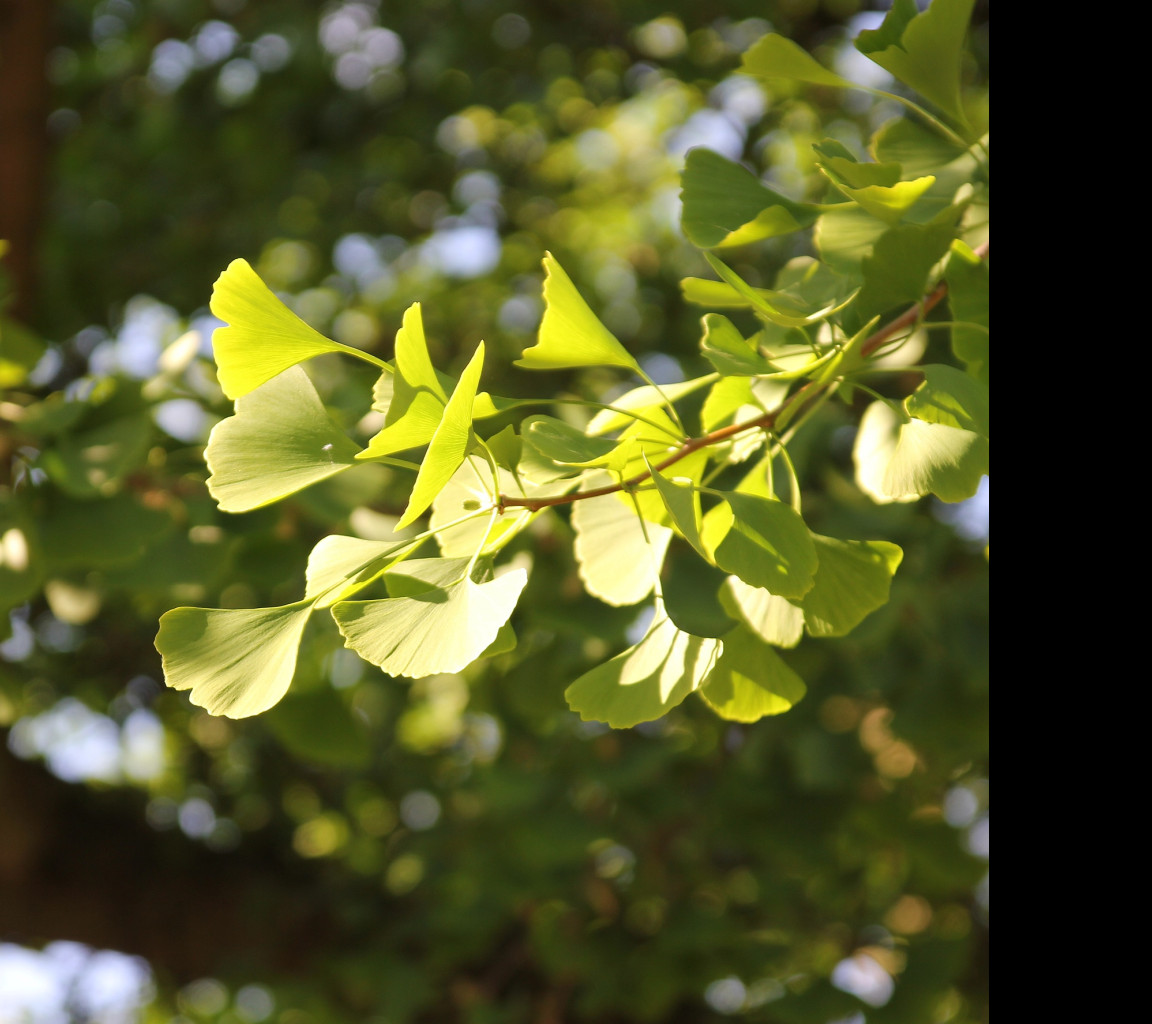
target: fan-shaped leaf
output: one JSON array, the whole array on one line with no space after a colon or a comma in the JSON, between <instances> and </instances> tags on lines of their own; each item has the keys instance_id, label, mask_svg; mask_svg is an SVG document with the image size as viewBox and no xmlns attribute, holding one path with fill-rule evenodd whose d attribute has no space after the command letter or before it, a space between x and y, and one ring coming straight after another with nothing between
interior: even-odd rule
<instances>
[{"instance_id":1,"label":"fan-shaped leaf","mask_svg":"<svg viewBox=\"0 0 1152 1024\"><path fill-rule=\"evenodd\" d=\"M723 653L700 687L700 695L722 718L743 722L753 722L763 717L786 712L806 694L806 685L763 640L743 626L738 626L723 636Z\"/></svg>"}]
</instances>

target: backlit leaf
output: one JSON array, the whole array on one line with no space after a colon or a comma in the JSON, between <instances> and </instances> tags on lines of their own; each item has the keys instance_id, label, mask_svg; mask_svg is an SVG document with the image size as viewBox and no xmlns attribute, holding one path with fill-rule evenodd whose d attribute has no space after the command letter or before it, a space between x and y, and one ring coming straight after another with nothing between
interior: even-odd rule
<instances>
[{"instance_id":1,"label":"backlit leaf","mask_svg":"<svg viewBox=\"0 0 1152 1024\"><path fill-rule=\"evenodd\" d=\"M802 637L804 626L804 615L799 605L760 588L751 586L735 576L730 575L720 595L722 604L734 617L738 617L758 636L767 643L786 648L795 647Z\"/></svg>"},{"instance_id":2,"label":"backlit leaf","mask_svg":"<svg viewBox=\"0 0 1152 1024\"><path fill-rule=\"evenodd\" d=\"M566 689L565 696L570 707L585 720L603 721L615 728L626 728L658 718L683 701L688 694L696 690L712 668L722 648L718 640L695 637L676 628L658 602L652 626L639 643L580 677Z\"/></svg>"},{"instance_id":3,"label":"backlit leaf","mask_svg":"<svg viewBox=\"0 0 1152 1024\"><path fill-rule=\"evenodd\" d=\"M743 73L765 79L784 78L837 88L859 88L853 83L826 69L798 45L782 35L771 33L764 36L744 53L740 69Z\"/></svg>"},{"instance_id":4,"label":"backlit leaf","mask_svg":"<svg viewBox=\"0 0 1152 1024\"><path fill-rule=\"evenodd\" d=\"M728 492L722 502L710 510L704 518L702 534L705 547L712 552L712 562L747 583L783 597L799 598L811 588L817 565L816 551L802 518L789 506L779 501L744 493Z\"/></svg>"},{"instance_id":5,"label":"backlit leaf","mask_svg":"<svg viewBox=\"0 0 1152 1024\"><path fill-rule=\"evenodd\" d=\"M806 694L806 686L797 674L789 668L775 651L744 626L738 626L723 636L723 650L716 664L700 687L700 695L722 718L743 722L754 722L765 716L786 712Z\"/></svg>"},{"instance_id":6,"label":"backlit leaf","mask_svg":"<svg viewBox=\"0 0 1152 1024\"><path fill-rule=\"evenodd\" d=\"M969 372L987 387L989 382L989 268L987 262L981 259L963 242L957 240L952 243L952 251L945 269L945 277L949 286L949 302L953 318L958 323L952 329L952 348L957 357L965 363Z\"/></svg>"},{"instance_id":7,"label":"backlit leaf","mask_svg":"<svg viewBox=\"0 0 1152 1024\"><path fill-rule=\"evenodd\" d=\"M946 365L934 364L923 367L926 380L904 401L907 412L916 419L956 427L989 437L989 399L987 387L966 373Z\"/></svg>"},{"instance_id":8,"label":"backlit leaf","mask_svg":"<svg viewBox=\"0 0 1152 1024\"><path fill-rule=\"evenodd\" d=\"M484 359L484 343L480 342L444 409L442 418L432 438L413 487L406 510L397 524L397 530L407 526L425 511L463 462L473 437L471 412Z\"/></svg>"},{"instance_id":9,"label":"backlit leaf","mask_svg":"<svg viewBox=\"0 0 1152 1024\"><path fill-rule=\"evenodd\" d=\"M204 455L211 473L207 483L209 490L223 511L243 512L265 505L353 466L359 449L330 419L312 383L302 368L294 366L237 399L234 415L215 424Z\"/></svg>"},{"instance_id":10,"label":"backlit leaf","mask_svg":"<svg viewBox=\"0 0 1152 1024\"><path fill-rule=\"evenodd\" d=\"M650 595L656 582L672 533L668 527L641 520L627 495L615 493L574 502L570 521L575 532L574 549L580 578L589 593L610 605L621 606L635 604ZM580 480L580 490L588 490L613 483L612 475L600 470L588 471Z\"/></svg>"},{"instance_id":11,"label":"backlit leaf","mask_svg":"<svg viewBox=\"0 0 1152 1024\"><path fill-rule=\"evenodd\" d=\"M841 636L847 634L871 612L887 603L892 578L902 559L903 552L897 545L882 541L841 540L812 534L819 559L819 566L812 589L800 600L808 633L814 636Z\"/></svg>"},{"instance_id":12,"label":"backlit leaf","mask_svg":"<svg viewBox=\"0 0 1152 1024\"><path fill-rule=\"evenodd\" d=\"M161 655L166 685L177 690L191 690L190 700L211 714L239 718L255 715L275 705L288 689L294 674L299 643L312 608L311 600L276 608L234 609L176 608L162 615L155 645Z\"/></svg>"},{"instance_id":13,"label":"backlit leaf","mask_svg":"<svg viewBox=\"0 0 1152 1024\"><path fill-rule=\"evenodd\" d=\"M401 553L408 546L404 540L394 537L382 540L371 540L339 535L329 535L316 544L309 556L307 565L305 597L315 600L315 608L328 607L360 589L380 572L391 558Z\"/></svg>"},{"instance_id":14,"label":"backlit leaf","mask_svg":"<svg viewBox=\"0 0 1152 1024\"><path fill-rule=\"evenodd\" d=\"M545 309L536 344L524 350L516 365L532 369L551 369L601 365L615 365L638 371L639 364L597 318L580 295L564 270L550 253L546 253L543 262L546 274L543 292Z\"/></svg>"},{"instance_id":15,"label":"backlit leaf","mask_svg":"<svg viewBox=\"0 0 1152 1024\"><path fill-rule=\"evenodd\" d=\"M364 354L324 337L287 308L264 283L244 259L232 261L215 283L210 305L213 314L228 325L214 330L213 347L220 385L227 397L234 400L246 394L291 366L325 352L344 352L359 356Z\"/></svg>"},{"instance_id":16,"label":"backlit leaf","mask_svg":"<svg viewBox=\"0 0 1152 1024\"><path fill-rule=\"evenodd\" d=\"M419 678L434 674L461 671L490 647L508 620L528 579L524 569L514 569L488 582L478 583L464 574L469 558L451 559L419 559L402 563L386 576L390 592L401 595L376 601L340 602L331 610L347 646L391 675Z\"/></svg>"}]
</instances>

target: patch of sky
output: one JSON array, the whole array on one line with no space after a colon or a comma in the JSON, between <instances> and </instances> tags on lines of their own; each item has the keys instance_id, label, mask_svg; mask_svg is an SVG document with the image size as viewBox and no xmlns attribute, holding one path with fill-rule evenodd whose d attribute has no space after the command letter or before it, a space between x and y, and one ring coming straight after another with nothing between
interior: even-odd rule
<instances>
[{"instance_id":1,"label":"patch of sky","mask_svg":"<svg viewBox=\"0 0 1152 1024\"><path fill-rule=\"evenodd\" d=\"M429 269L451 278L468 279L479 277L492 272L499 265L501 254L501 241L496 231L491 226L461 224L447 222L448 226L439 228L420 246L420 262Z\"/></svg>"},{"instance_id":2,"label":"patch of sky","mask_svg":"<svg viewBox=\"0 0 1152 1024\"><path fill-rule=\"evenodd\" d=\"M989 479L986 475L981 480L975 495L967 500L953 504L944 503L937 500L933 501L933 513L937 519L951 526L960 537L978 546L983 546L989 544Z\"/></svg>"},{"instance_id":3,"label":"patch of sky","mask_svg":"<svg viewBox=\"0 0 1152 1024\"><path fill-rule=\"evenodd\" d=\"M860 953L839 961L834 968L830 979L833 986L858 998L865 1003L874 1007L884 1006L892 997L895 987L892 977L876 960L866 954Z\"/></svg>"}]
</instances>

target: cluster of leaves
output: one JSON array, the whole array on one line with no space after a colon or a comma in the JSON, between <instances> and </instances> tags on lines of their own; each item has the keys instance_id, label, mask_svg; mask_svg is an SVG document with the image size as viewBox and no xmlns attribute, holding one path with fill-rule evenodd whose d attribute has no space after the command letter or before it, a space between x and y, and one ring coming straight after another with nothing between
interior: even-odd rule
<instances>
[{"instance_id":1,"label":"cluster of leaves","mask_svg":"<svg viewBox=\"0 0 1152 1024\"><path fill-rule=\"evenodd\" d=\"M329 610L349 648L390 675L415 678L460 671L477 659L512 651L517 641L509 620L528 581L531 548L498 565L498 558L540 516L569 505L581 580L589 593L614 607L654 600L645 631L631 647L573 681L565 696L582 717L623 728L658 718L695 691L722 717L745 722L789 709L806 691L802 680L773 649L794 647L804 635L841 637L886 601L902 552L888 541L818 535L802 519L800 487L787 446L824 401L874 395L862 415L854 449L857 484L877 502L906 502L931 494L951 503L972 496L988 468L987 141L960 101L960 58L972 0L938 0L921 14L910 0L895 5L879 29L861 34L856 47L938 110L895 95L914 115L888 122L872 137L866 162L833 138L815 144L816 162L829 184L822 202L796 202L772 190L740 165L703 148L690 152L683 174L683 228L720 280L685 279L686 301L753 319L750 336L723 313L707 313L699 349L715 372L660 388L590 309L556 259L545 256L544 315L537 342L522 353L520 367L545 370L608 366L631 371L645 382L585 415L535 415L499 426L522 406L554 403L556 399L508 399L478 391L485 353L482 341L457 380L433 367L418 303L406 311L391 363L321 335L284 306L242 259L232 263L217 282L211 310L228 324L213 339L221 386L236 412L216 426L208 446L209 489L224 511L251 511L366 461L417 473L406 506L388 534L375 539L327 536L310 552L304 598L281 607L246 609L179 608L164 614L157 639L167 682L212 713L245 718L278 703L292 681L303 630L314 610ZM333 421L300 363L331 352L353 356L379 369L371 404L383 424L363 450ZM884 398L869 383L947 292L953 317L930 326L948 329L956 364L918 366L924 381L900 403ZM769 34L744 54L743 71L764 80L786 78L824 87L853 88L780 35ZM797 256L779 269L772 288L757 287L711 251L747 245L811 228L815 256ZM424 448L419 464L398 456ZM430 510L426 531L410 529Z\"/></svg>"}]
</instances>

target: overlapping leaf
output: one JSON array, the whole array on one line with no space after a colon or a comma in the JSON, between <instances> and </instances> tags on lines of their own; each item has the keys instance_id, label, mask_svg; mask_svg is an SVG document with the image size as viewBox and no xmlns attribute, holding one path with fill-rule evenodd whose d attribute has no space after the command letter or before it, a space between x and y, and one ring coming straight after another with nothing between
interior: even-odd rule
<instances>
[{"instance_id":1,"label":"overlapping leaf","mask_svg":"<svg viewBox=\"0 0 1152 1024\"><path fill-rule=\"evenodd\" d=\"M892 578L902 560L903 552L897 545L882 541L839 540L834 538L812 534L820 564L812 588L800 602L807 631L814 636L843 636L850 632L870 613L887 603Z\"/></svg>"},{"instance_id":2,"label":"overlapping leaf","mask_svg":"<svg viewBox=\"0 0 1152 1024\"><path fill-rule=\"evenodd\" d=\"M166 684L176 690L191 690L190 700L210 713L238 719L257 714L275 705L288 689L294 673L300 639L312 609L312 601L308 600L277 608L233 609L177 608L162 615L155 645L161 655Z\"/></svg>"},{"instance_id":3,"label":"overlapping leaf","mask_svg":"<svg viewBox=\"0 0 1152 1024\"><path fill-rule=\"evenodd\" d=\"M215 283L210 307L213 314L229 326L217 328L213 335L213 348L220 384L226 396L234 400L248 393L291 366L325 352L345 352L362 358L363 353L328 339L309 326L284 305L264 283L244 259L232 261Z\"/></svg>"},{"instance_id":4,"label":"overlapping leaf","mask_svg":"<svg viewBox=\"0 0 1152 1024\"><path fill-rule=\"evenodd\" d=\"M204 454L211 474L206 484L222 510L237 513L263 506L344 470L355 463L359 448L332 422L306 372L295 365L236 400L235 415L216 423Z\"/></svg>"},{"instance_id":5,"label":"overlapping leaf","mask_svg":"<svg viewBox=\"0 0 1152 1024\"><path fill-rule=\"evenodd\" d=\"M488 582L477 583L465 573L470 560L466 558L412 560L402 563L385 576L392 597L374 601L344 601L333 606L332 612L347 646L391 675L418 678L438 673L459 672L477 658L494 642L501 628L508 620L528 579L524 569L514 569Z\"/></svg>"},{"instance_id":6,"label":"overlapping leaf","mask_svg":"<svg viewBox=\"0 0 1152 1024\"><path fill-rule=\"evenodd\" d=\"M779 714L789 710L806 694L806 686L800 677L759 637L743 626L737 626L722 637L723 649L717 662L700 687L700 695L722 718L743 722L754 722L765 716Z\"/></svg>"},{"instance_id":7,"label":"overlapping leaf","mask_svg":"<svg viewBox=\"0 0 1152 1024\"><path fill-rule=\"evenodd\" d=\"M639 643L580 677L566 689L565 696L570 707L585 720L603 721L615 728L626 728L658 718L680 703L701 684L719 657L722 646L719 640L695 637L677 629L658 602L650 630Z\"/></svg>"}]
</instances>

